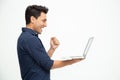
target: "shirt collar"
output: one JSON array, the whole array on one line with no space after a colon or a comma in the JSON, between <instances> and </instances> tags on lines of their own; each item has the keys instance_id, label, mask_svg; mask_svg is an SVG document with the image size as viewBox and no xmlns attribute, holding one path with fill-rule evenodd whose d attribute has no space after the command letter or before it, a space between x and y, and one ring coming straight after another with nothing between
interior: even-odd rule
<instances>
[{"instance_id":1,"label":"shirt collar","mask_svg":"<svg viewBox=\"0 0 120 80\"><path fill-rule=\"evenodd\" d=\"M22 28L22 32L28 32L33 35L38 37L38 34L33 30L29 28Z\"/></svg>"}]
</instances>

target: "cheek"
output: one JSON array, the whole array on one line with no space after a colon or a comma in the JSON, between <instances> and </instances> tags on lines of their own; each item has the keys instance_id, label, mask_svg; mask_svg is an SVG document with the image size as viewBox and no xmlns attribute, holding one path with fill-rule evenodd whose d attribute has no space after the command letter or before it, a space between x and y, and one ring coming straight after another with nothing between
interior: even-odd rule
<instances>
[{"instance_id":1,"label":"cheek","mask_svg":"<svg viewBox=\"0 0 120 80\"><path fill-rule=\"evenodd\" d=\"M36 25L37 28L41 27L41 23L39 22L37 22Z\"/></svg>"},{"instance_id":2,"label":"cheek","mask_svg":"<svg viewBox=\"0 0 120 80\"><path fill-rule=\"evenodd\" d=\"M41 23L37 23L36 29L39 31L41 31L42 25Z\"/></svg>"}]
</instances>

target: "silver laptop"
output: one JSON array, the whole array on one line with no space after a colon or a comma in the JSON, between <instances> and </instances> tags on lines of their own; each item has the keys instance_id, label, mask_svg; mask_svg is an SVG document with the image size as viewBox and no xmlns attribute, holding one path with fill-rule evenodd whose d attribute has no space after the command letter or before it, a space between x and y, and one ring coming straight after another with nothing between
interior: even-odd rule
<instances>
[{"instance_id":1,"label":"silver laptop","mask_svg":"<svg viewBox=\"0 0 120 80\"><path fill-rule=\"evenodd\" d=\"M66 60L79 59L85 59L89 49L93 41L94 37L90 37L88 40L87 44L85 48L82 56L75 56L63 57L62 60Z\"/></svg>"}]
</instances>

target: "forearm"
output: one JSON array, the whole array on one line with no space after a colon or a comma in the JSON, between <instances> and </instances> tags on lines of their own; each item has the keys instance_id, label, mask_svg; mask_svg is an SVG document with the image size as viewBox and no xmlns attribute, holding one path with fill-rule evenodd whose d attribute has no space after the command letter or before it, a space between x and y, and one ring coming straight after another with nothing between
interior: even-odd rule
<instances>
[{"instance_id":1,"label":"forearm","mask_svg":"<svg viewBox=\"0 0 120 80\"><path fill-rule=\"evenodd\" d=\"M51 57L52 57L53 53L54 53L55 49L51 48L48 50L48 56Z\"/></svg>"},{"instance_id":2,"label":"forearm","mask_svg":"<svg viewBox=\"0 0 120 80\"><path fill-rule=\"evenodd\" d=\"M54 60L54 62L52 68L52 69L59 68L69 65L73 64L74 63L81 61L79 60L66 60L66 61Z\"/></svg>"}]
</instances>

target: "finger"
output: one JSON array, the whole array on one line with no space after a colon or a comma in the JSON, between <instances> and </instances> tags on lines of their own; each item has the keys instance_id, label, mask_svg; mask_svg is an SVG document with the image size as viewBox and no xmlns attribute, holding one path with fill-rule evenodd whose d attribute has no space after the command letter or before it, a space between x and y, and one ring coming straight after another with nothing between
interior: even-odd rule
<instances>
[{"instance_id":1,"label":"finger","mask_svg":"<svg viewBox=\"0 0 120 80\"><path fill-rule=\"evenodd\" d=\"M57 38L55 37L50 38L52 39L55 45L59 45L60 44Z\"/></svg>"}]
</instances>

